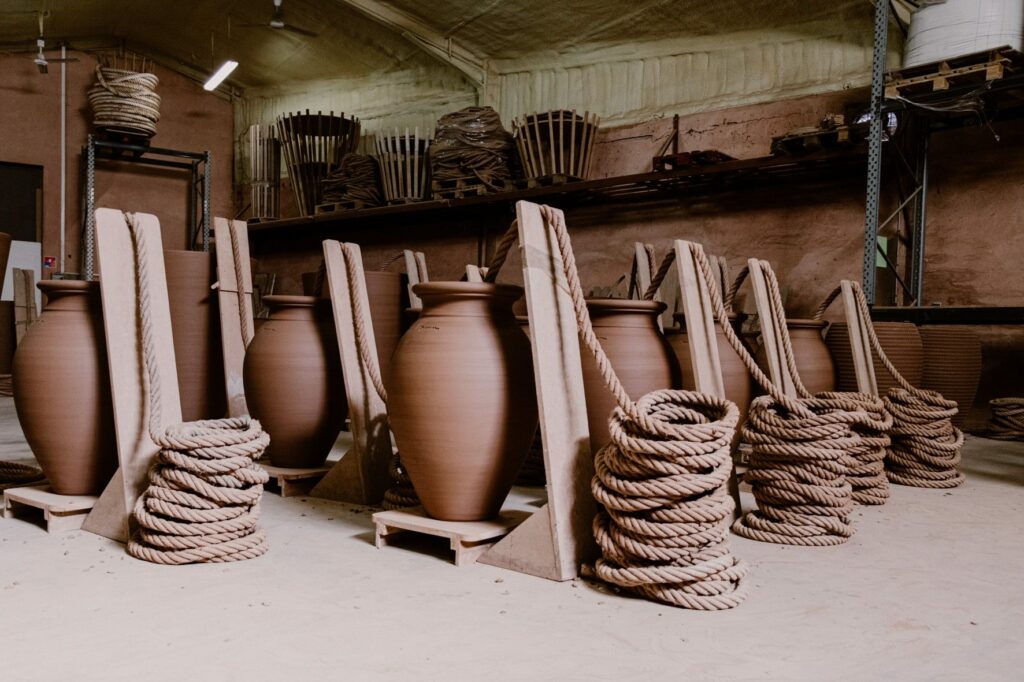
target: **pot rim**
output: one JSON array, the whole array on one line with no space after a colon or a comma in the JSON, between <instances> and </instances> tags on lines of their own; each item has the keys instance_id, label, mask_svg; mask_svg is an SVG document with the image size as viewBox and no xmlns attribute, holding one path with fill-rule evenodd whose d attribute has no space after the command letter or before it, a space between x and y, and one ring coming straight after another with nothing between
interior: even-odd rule
<instances>
[{"instance_id":1,"label":"pot rim","mask_svg":"<svg viewBox=\"0 0 1024 682\"><path fill-rule=\"evenodd\" d=\"M448 281L441 281L437 282L424 282L413 286L413 292L421 297L446 296L484 297L485 296L510 298L514 300L522 296L524 290L522 286L504 283L491 283Z\"/></svg>"},{"instance_id":2,"label":"pot rim","mask_svg":"<svg viewBox=\"0 0 1024 682\"><path fill-rule=\"evenodd\" d=\"M728 315L728 320L733 324L740 320L745 320L746 316L744 313L739 313L733 312ZM681 326L681 327L685 325L685 312L675 312L673 315L673 320ZM718 322L717 317L713 315L713 320L716 324Z\"/></svg>"},{"instance_id":3,"label":"pot rim","mask_svg":"<svg viewBox=\"0 0 1024 682\"><path fill-rule=\"evenodd\" d=\"M585 299L588 309L592 312L632 312L653 313L660 314L667 309L667 305L663 302L643 300L627 299L594 298Z\"/></svg>"},{"instance_id":4,"label":"pot rim","mask_svg":"<svg viewBox=\"0 0 1024 682\"><path fill-rule=\"evenodd\" d=\"M315 296L293 295L274 294L265 296L261 299L270 307L313 307L320 301L327 301L328 299L313 297Z\"/></svg>"},{"instance_id":5,"label":"pot rim","mask_svg":"<svg viewBox=\"0 0 1024 682\"><path fill-rule=\"evenodd\" d=\"M827 320L819 320L808 318L789 318L786 322L788 328L797 328L824 329L828 322Z\"/></svg>"},{"instance_id":6,"label":"pot rim","mask_svg":"<svg viewBox=\"0 0 1024 682\"><path fill-rule=\"evenodd\" d=\"M93 293L99 290L100 282L93 280L64 280L48 279L46 280L40 280L36 285L39 290L45 294L58 293Z\"/></svg>"}]
</instances>

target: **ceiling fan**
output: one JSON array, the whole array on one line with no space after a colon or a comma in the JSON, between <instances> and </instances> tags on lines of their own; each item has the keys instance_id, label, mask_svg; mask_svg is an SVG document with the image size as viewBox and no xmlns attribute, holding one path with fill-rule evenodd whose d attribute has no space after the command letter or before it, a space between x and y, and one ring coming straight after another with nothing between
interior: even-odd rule
<instances>
[{"instance_id":1,"label":"ceiling fan","mask_svg":"<svg viewBox=\"0 0 1024 682\"><path fill-rule=\"evenodd\" d=\"M283 4L283 0L273 0L274 10L269 23L258 23L240 24L244 28L269 28L279 30L287 31L308 37L315 38L318 34L309 30L288 24L284 21Z\"/></svg>"},{"instance_id":2,"label":"ceiling fan","mask_svg":"<svg viewBox=\"0 0 1024 682\"><path fill-rule=\"evenodd\" d=\"M76 58L55 58L47 59L44 53L45 46L44 31L44 19L49 16L49 11L38 11L39 32L39 36L36 41L38 51L33 60L38 69L41 74L48 74L48 65L51 63L74 62L80 61Z\"/></svg>"}]
</instances>

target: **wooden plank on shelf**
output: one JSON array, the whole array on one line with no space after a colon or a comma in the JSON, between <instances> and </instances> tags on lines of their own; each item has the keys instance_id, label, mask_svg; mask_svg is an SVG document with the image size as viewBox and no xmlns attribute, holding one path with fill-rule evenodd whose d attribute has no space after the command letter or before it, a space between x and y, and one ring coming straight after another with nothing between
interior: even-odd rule
<instances>
[{"instance_id":1,"label":"wooden plank on shelf","mask_svg":"<svg viewBox=\"0 0 1024 682\"><path fill-rule=\"evenodd\" d=\"M214 221L218 282L218 304L225 383L229 416L236 417L248 414L243 381L243 370L246 347L245 338L252 339L254 332L254 309L253 286L249 255L248 230L245 222L217 217ZM234 239L242 260L241 283L236 276L232 245ZM244 311L240 311L239 290L244 294Z\"/></svg>"},{"instance_id":2,"label":"wooden plank on shelf","mask_svg":"<svg viewBox=\"0 0 1024 682\"><path fill-rule=\"evenodd\" d=\"M122 542L127 541L129 517L137 498L145 487L150 466L159 449L149 435L149 397L145 384L140 379L145 373L142 362L136 279L136 261L131 234L123 213L118 210L102 208L96 210L96 253L102 279L101 294L112 397L119 469L105 489L83 525L83 529ZM155 215L136 214L138 229L146 233L151 249L146 261L152 284L150 309L155 341L154 355L161 383L162 399L158 422L165 427L182 421L159 222Z\"/></svg>"},{"instance_id":3,"label":"wooden plank on shelf","mask_svg":"<svg viewBox=\"0 0 1024 682\"><path fill-rule=\"evenodd\" d=\"M548 493L547 503L499 542L478 560L484 563L558 581L576 578L580 565L596 557L597 551L590 528L597 508L589 488L594 470L590 449L577 326L554 230L547 229L537 204L521 201L516 206L535 377Z\"/></svg>"}]
</instances>

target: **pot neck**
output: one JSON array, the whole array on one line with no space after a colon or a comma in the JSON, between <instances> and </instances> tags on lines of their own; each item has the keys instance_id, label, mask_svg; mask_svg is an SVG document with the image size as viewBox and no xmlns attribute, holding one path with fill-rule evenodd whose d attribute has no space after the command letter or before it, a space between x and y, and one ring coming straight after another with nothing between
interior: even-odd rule
<instances>
[{"instance_id":1,"label":"pot neck","mask_svg":"<svg viewBox=\"0 0 1024 682\"><path fill-rule=\"evenodd\" d=\"M486 317L515 323L515 316L512 308L513 304L521 295L522 289L518 286L459 282L431 283L414 287L414 292L423 300L423 308L419 318L444 316L469 317Z\"/></svg>"},{"instance_id":2,"label":"pot neck","mask_svg":"<svg viewBox=\"0 0 1024 682\"><path fill-rule=\"evenodd\" d=\"M270 310L270 319L276 321L305 321L310 322L326 320L330 315L330 301L326 299L320 299L310 296L273 295L262 298Z\"/></svg>"},{"instance_id":3,"label":"pot neck","mask_svg":"<svg viewBox=\"0 0 1024 682\"><path fill-rule=\"evenodd\" d=\"M666 309L666 305L660 302L618 299L587 299L587 306L593 326L597 328L622 327L637 328L649 328L657 330L657 318Z\"/></svg>"},{"instance_id":4,"label":"pot neck","mask_svg":"<svg viewBox=\"0 0 1024 682\"><path fill-rule=\"evenodd\" d=\"M44 280L37 283L37 286L47 299L43 312L52 312L67 311L97 313L101 313L101 304L99 282L70 280L66 281L58 280Z\"/></svg>"}]
</instances>

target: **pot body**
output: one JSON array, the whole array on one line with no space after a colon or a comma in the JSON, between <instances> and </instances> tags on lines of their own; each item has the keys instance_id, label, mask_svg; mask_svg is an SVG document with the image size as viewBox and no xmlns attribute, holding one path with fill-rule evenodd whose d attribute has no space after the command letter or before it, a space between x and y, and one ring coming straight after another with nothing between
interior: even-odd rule
<instances>
[{"instance_id":1,"label":"pot body","mask_svg":"<svg viewBox=\"0 0 1024 682\"><path fill-rule=\"evenodd\" d=\"M899 372L914 386L920 387L922 380L923 361L921 336L915 324L904 322L874 322L873 326L880 343L887 356ZM825 340L837 366L838 391L858 391L849 337L848 327L845 322L836 322L831 325ZM879 395L884 397L890 389L899 385L873 352L873 364Z\"/></svg>"},{"instance_id":2,"label":"pot body","mask_svg":"<svg viewBox=\"0 0 1024 682\"><path fill-rule=\"evenodd\" d=\"M616 299L589 299L587 304L595 333L628 395L635 400L654 390L682 387L682 378L679 363L674 352L657 326L657 318L667 306L660 302ZM581 345L580 349L591 449L595 453L609 441L608 421L616 404L613 396L606 386L591 352Z\"/></svg>"},{"instance_id":3,"label":"pot body","mask_svg":"<svg viewBox=\"0 0 1024 682\"><path fill-rule=\"evenodd\" d=\"M164 255L175 356L183 421L220 418L226 415L227 406L219 314L216 291L210 288L216 279L213 253L190 251L165 251Z\"/></svg>"},{"instance_id":4,"label":"pot body","mask_svg":"<svg viewBox=\"0 0 1024 682\"><path fill-rule=\"evenodd\" d=\"M740 423L745 418L756 389L754 381L740 357L729 343L720 325L716 322L716 339L725 393L725 397L736 404L740 413ZM695 390L695 383L684 314L677 313L673 316L679 328L675 333L666 333L669 343L676 355L681 371L682 389ZM735 330L737 328L736 315L729 318Z\"/></svg>"},{"instance_id":5,"label":"pot body","mask_svg":"<svg viewBox=\"0 0 1024 682\"><path fill-rule=\"evenodd\" d=\"M804 319L788 319L787 325L798 373L806 389L812 394L836 390L836 368L822 335L827 322L822 320ZM770 377L763 341L758 344L756 359L762 370Z\"/></svg>"},{"instance_id":6,"label":"pot body","mask_svg":"<svg viewBox=\"0 0 1024 682\"><path fill-rule=\"evenodd\" d=\"M959 412L951 421L958 427L962 426L969 414L976 396L982 369L982 350L980 338L973 329L942 325L919 327L923 353L921 388L939 391L946 399L957 401Z\"/></svg>"},{"instance_id":7,"label":"pot body","mask_svg":"<svg viewBox=\"0 0 1024 682\"><path fill-rule=\"evenodd\" d=\"M260 328L247 349L243 371L246 399L252 416L258 419L272 439L266 453L274 467L309 468L323 465L344 423L347 407L338 348L329 301L305 296L274 296L263 298L271 311L270 318Z\"/></svg>"},{"instance_id":8,"label":"pot body","mask_svg":"<svg viewBox=\"0 0 1024 682\"><path fill-rule=\"evenodd\" d=\"M530 344L513 315L512 304L522 293L521 287L501 284L446 282L417 284L413 291L422 298L424 307L417 320L397 345L387 382L389 419L402 460L428 515L443 520L480 520L496 516L533 441L538 421Z\"/></svg>"},{"instance_id":9,"label":"pot body","mask_svg":"<svg viewBox=\"0 0 1024 682\"><path fill-rule=\"evenodd\" d=\"M99 287L97 282L47 280L37 284L47 297L47 303L39 319L27 331L16 351L13 364L14 403L25 438L55 493L67 495L98 495L111 478L117 466L116 445Z\"/></svg>"}]
</instances>

